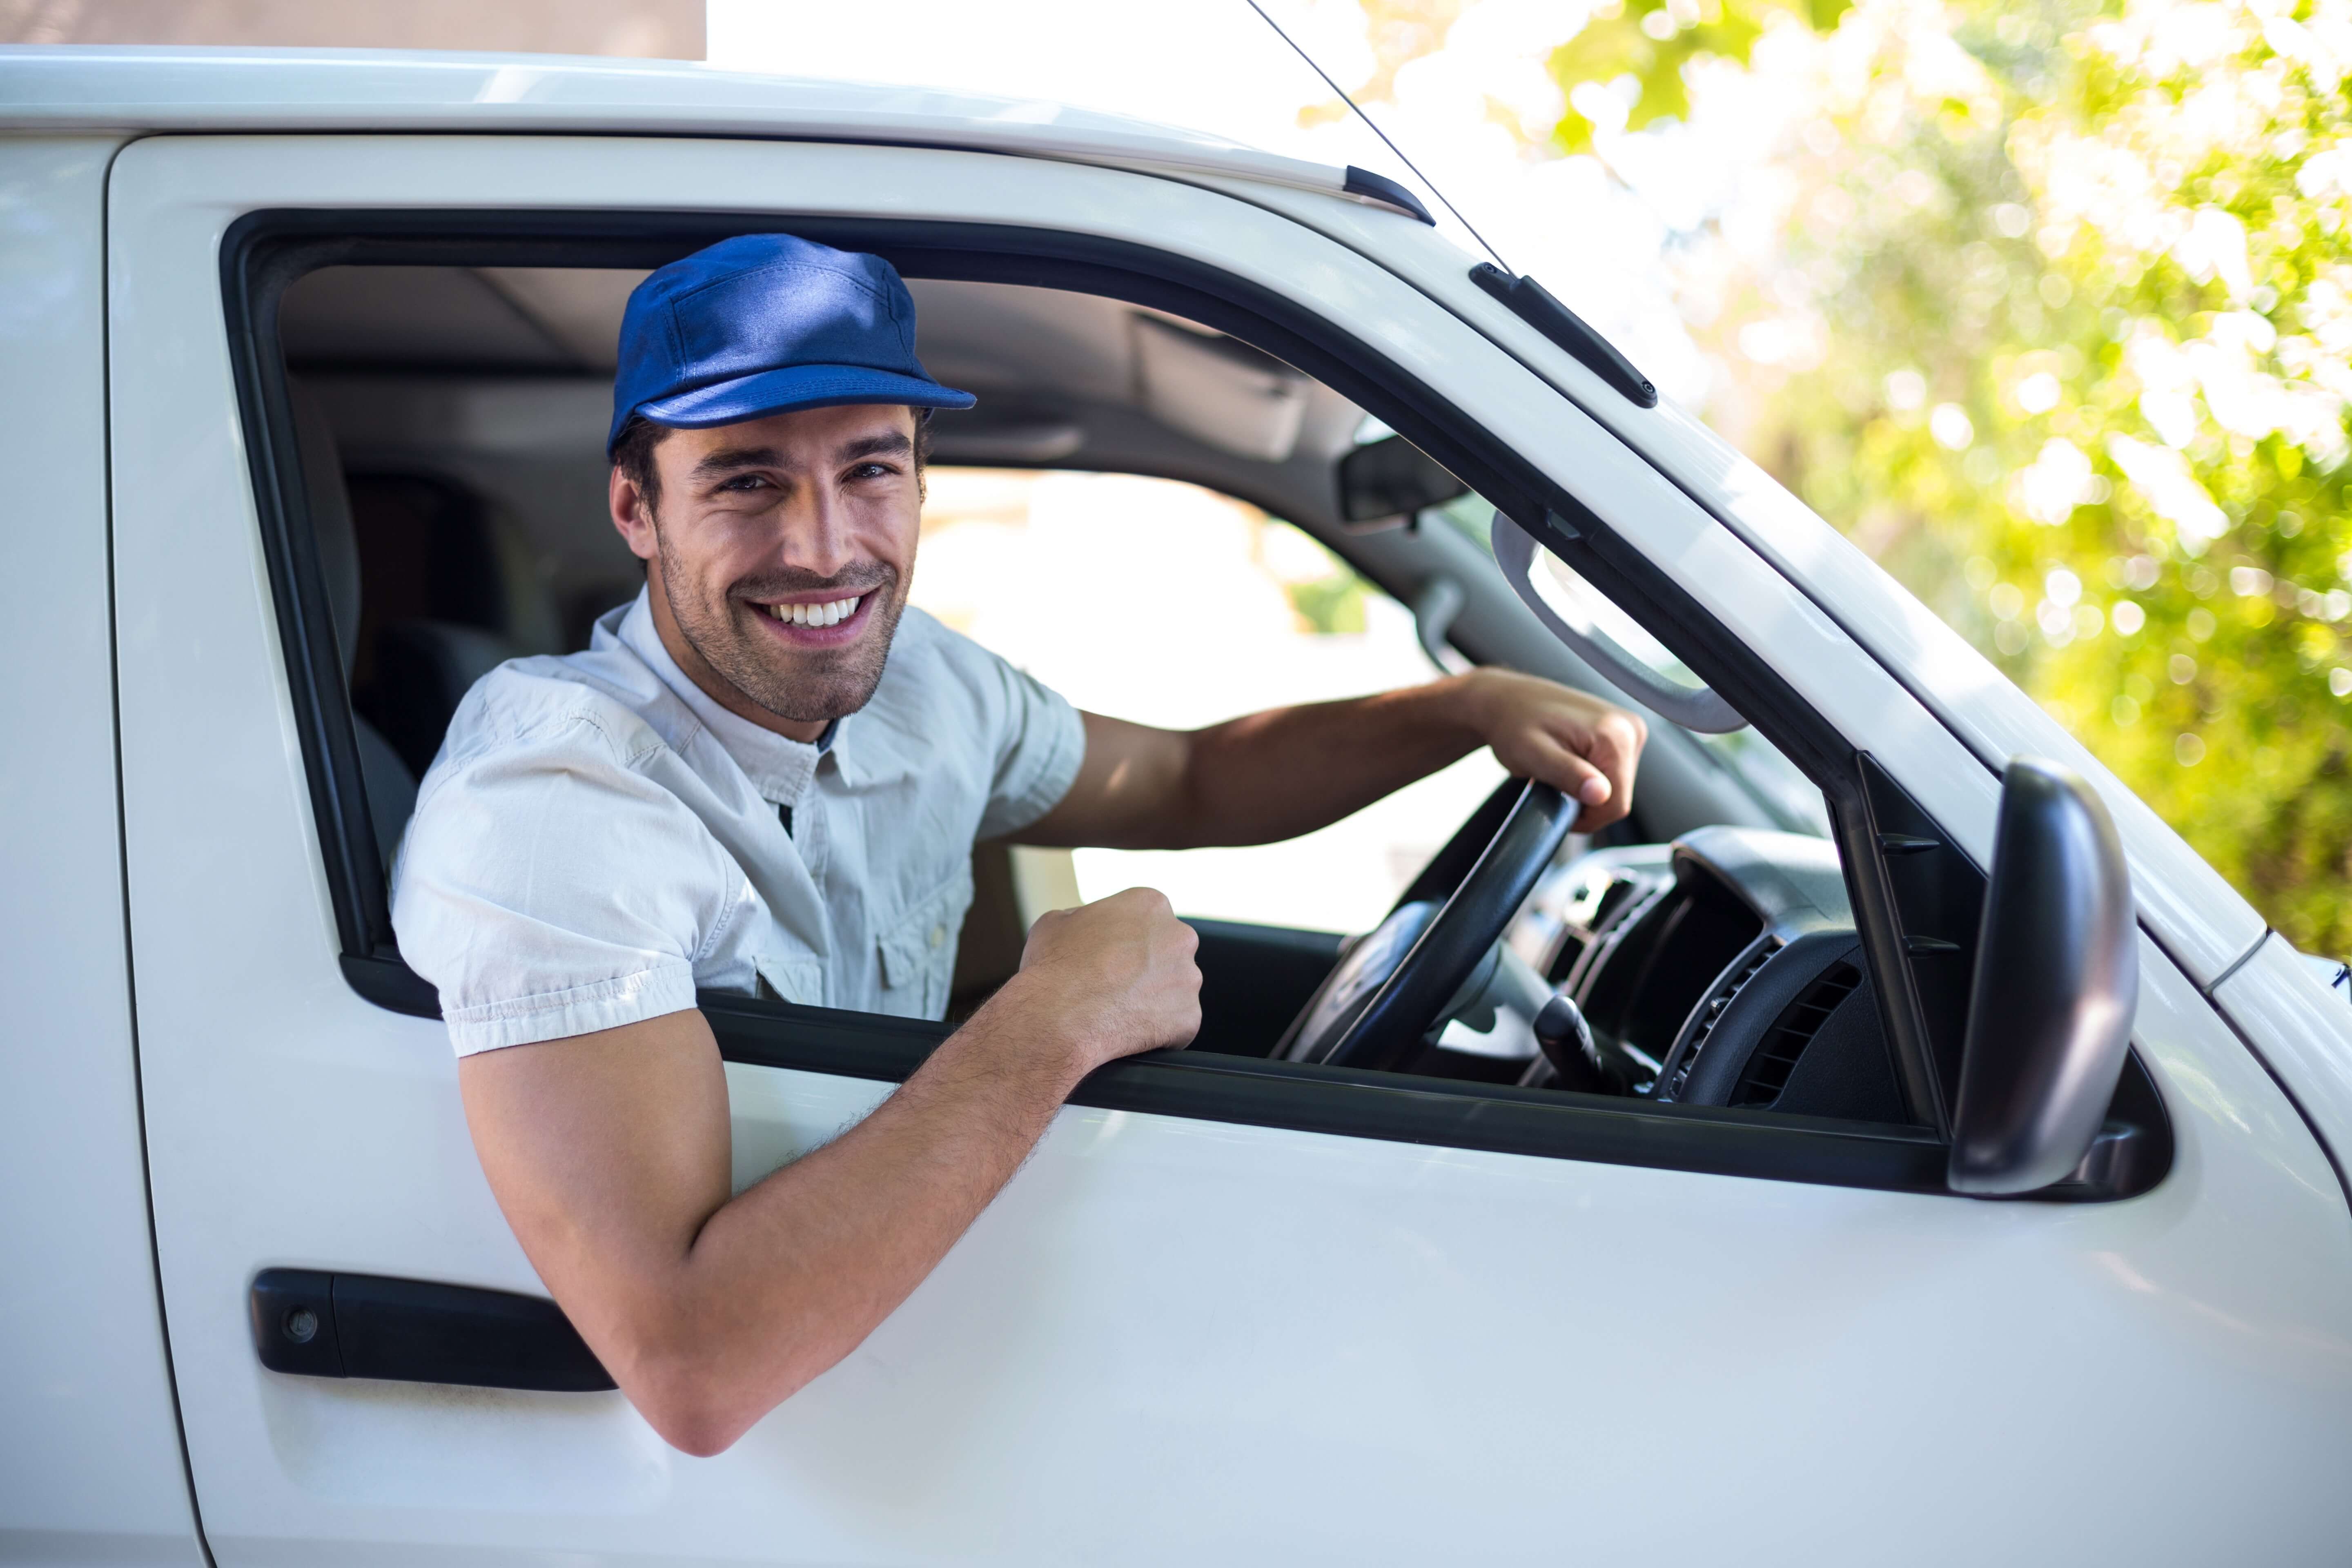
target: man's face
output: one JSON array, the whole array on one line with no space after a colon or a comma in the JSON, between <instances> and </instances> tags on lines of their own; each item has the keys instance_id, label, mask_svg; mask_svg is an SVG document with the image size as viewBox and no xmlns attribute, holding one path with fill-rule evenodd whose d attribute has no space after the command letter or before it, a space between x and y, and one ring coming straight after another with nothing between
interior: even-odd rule
<instances>
[{"instance_id":1,"label":"man's face","mask_svg":"<svg viewBox=\"0 0 2352 1568\"><path fill-rule=\"evenodd\" d=\"M797 738L813 739L825 722L862 709L879 682L912 575L922 492L915 461L915 415L901 405L854 405L794 412L710 429L668 431L654 451L660 499L653 506L618 468L611 479L614 520L636 555L646 561L654 606L667 645L689 675L730 710Z\"/></svg>"}]
</instances>

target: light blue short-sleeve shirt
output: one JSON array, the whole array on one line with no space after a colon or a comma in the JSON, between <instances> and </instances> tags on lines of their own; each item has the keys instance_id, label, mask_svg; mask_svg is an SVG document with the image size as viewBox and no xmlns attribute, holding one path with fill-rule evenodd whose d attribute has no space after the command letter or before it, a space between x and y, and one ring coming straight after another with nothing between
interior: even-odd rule
<instances>
[{"instance_id":1,"label":"light blue short-sleeve shirt","mask_svg":"<svg viewBox=\"0 0 2352 1568\"><path fill-rule=\"evenodd\" d=\"M1080 718L1064 699L915 607L904 611L882 679L866 707L841 721L823 750L758 727L713 702L667 656L645 596L601 618L586 653L512 660L481 679L464 700L422 785L394 878L393 920L406 963L436 986L454 1046L460 1054L578 1035L692 1007L698 987L910 1016L943 1016L961 921L973 896L969 859L973 842L1025 827L1056 805L1075 780L1085 749Z\"/></svg>"}]
</instances>

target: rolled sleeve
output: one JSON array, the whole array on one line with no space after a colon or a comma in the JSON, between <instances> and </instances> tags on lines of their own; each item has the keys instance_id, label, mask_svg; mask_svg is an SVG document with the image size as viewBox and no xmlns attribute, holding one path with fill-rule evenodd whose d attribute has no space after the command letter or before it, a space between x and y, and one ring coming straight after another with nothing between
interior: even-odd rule
<instances>
[{"instance_id":1,"label":"rolled sleeve","mask_svg":"<svg viewBox=\"0 0 2352 1568\"><path fill-rule=\"evenodd\" d=\"M691 965L676 963L564 990L451 1009L445 993L444 1014L454 1048L459 1055L592 1033L694 1007L696 990Z\"/></svg>"},{"instance_id":2,"label":"rolled sleeve","mask_svg":"<svg viewBox=\"0 0 2352 1568\"><path fill-rule=\"evenodd\" d=\"M697 962L751 896L740 871L685 803L630 768L622 752L591 720L572 719L469 760L444 760L426 779L402 856L394 900L394 922L404 960L436 987L453 1046L460 1055L613 1028L694 1006Z\"/></svg>"},{"instance_id":3,"label":"rolled sleeve","mask_svg":"<svg viewBox=\"0 0 2352 1568\"><path fill-rule=\"evenodd\" d=\"M1084 759L1086 741L1081 716L1066 700L1025 673L999 659L1005 697L1003 727L998 740L997 763L978 835L982 839L1009 835L1035 822L1059 804L1074 784Z\"/></svg>"}]
</instances>

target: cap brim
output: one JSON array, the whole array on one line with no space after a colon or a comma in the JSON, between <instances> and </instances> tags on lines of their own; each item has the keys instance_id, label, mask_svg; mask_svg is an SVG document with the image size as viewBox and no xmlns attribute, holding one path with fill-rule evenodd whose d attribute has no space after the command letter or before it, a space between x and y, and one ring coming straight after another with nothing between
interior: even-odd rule
<instances>
[{"instance_id":1,"label":"cap brim","mask_svg":"<svg viewBox=\"0 0 2352 1568\"><path fill-rule=\"evenodd\" d=\"M708 428L803 409L866 404L897 404L927 408L964 409L975 405L974 395L921 378L866 367L841 365L795 365L772 370L646 402L631 411L658 425L680 428Z\"/></svg>"}]
</instances>

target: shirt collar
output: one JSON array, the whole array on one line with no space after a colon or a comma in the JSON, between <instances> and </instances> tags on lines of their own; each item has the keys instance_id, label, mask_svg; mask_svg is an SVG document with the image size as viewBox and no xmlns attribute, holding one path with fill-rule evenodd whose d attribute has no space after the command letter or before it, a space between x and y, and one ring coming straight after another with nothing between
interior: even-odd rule
<instances>
[{"instance_id":1,"label":"shirt collar","mask_svg":"<svg viewBox=\"0 0 2352 1568\"><path fill-rule=\"evenodd\" d=\"M648 586L622 615L615 635L689 710L739 766L763 798L778 805L797 804L821 762L830 753L840 767L843 757L837 747L843 722L835 718L814 743L798 742L748 721L717 702L677 666L662 642L651 613Z\"/></svg>"}]
</instances>

